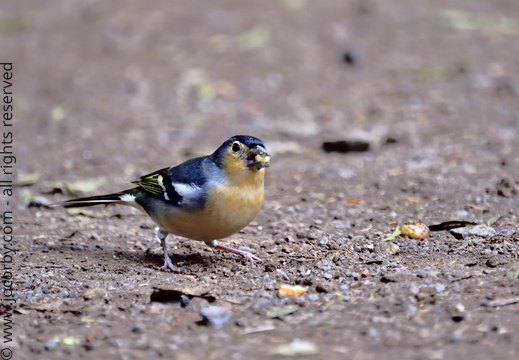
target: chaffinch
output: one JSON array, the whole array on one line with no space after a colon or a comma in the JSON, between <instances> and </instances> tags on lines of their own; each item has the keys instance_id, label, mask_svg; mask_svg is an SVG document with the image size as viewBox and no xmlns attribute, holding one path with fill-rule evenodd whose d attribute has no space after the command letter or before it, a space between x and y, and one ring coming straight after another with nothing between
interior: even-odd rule
<instances>
[{"instance_id":1,"label":"chaffinch","mask_svg":"<svg viewBox=\"0 0 519 360\"><path fill-rule=\"evenodd\" d=\"M65 207L81 207L112 203L132 206L148 214L158 227L154 238L160 240L164 255L164 264L161 268L178 272L183 270L173 263L168 254L165 239L169 233L196 240L205 242L208 246L238 254L253 262L262 260L249 252L222 245L215 241L236 233L249 224L259 211L264 197L264 181L265 169L270 163L270 156L261 140L252 136L236 135L227 140L211 155L194 158L177 165L162 169L139 178L132 182L138 185L131 189L111 194L73 199L61 203Z\"/></svg>"}]
</instances>

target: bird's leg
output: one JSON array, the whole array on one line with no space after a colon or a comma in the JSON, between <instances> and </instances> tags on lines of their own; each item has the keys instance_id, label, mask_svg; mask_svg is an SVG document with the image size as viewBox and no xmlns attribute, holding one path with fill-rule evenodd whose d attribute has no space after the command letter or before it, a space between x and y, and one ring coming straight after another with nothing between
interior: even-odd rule
<instances>
[{"instance_id":1,"label":"bird's leg","mask_svg":"<svg viewBox=\"0 0 519 360\"><path fill-rule=\"evenodd\" d=\"M249 252L240 250L234 248L219 244L216 240L212 240L214 241L206 242L207 245L216 249L227 251L236 254L243 256L243 257L252 262L260 262L263 260Z\"/></svg>"},{"instance_id":2,"label":"bird's leg","mask_svg":"<svg viewBox=\"0 0 519 360\"><path fill-rule=\"evenodd\" d=\"M153 237L146 245L148 249L147 248L146 252L149 252L154 245L157 244L161 243L158 234L160 230L160 227L155 227L155 232Z\"/></svg>"},{"instance_id":3,"label":"bird's leg","mask_svg":"<svg viewBox=\"0 0 519 360\"><path fill-rule=\"evenodd\" d=\"M168 254L167 248L166 241L165 241L168 234L168 232L164 230L160 229L156 232L156 237L160 240L163 251L164 261L164 263L162 267L160 267L160 270L164 270L169 269L174 272L183 272L183 269L181 267L174 265L171 259Z\"/></svg>"}]
</instances>

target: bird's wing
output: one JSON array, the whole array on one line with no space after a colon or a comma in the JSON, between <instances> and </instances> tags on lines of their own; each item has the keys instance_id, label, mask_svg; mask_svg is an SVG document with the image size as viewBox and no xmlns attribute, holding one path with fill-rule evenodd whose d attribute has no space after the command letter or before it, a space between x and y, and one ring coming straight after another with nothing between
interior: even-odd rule
<instances>
[{"instance_id":1,"label":"bird's wing","mask_svg":"<svg viewBox=\"0 0 519 360\"><path fill-rule=\"evenodd\" d=\"M208 182L201 169L202 158L196 158L175 166L165 168L143 176L132 182L139 185L145 191L171 203L174 205L192 208L199 208L203 207L206 196L206 190L204 185Z\"/></svg>"}]
</instances>

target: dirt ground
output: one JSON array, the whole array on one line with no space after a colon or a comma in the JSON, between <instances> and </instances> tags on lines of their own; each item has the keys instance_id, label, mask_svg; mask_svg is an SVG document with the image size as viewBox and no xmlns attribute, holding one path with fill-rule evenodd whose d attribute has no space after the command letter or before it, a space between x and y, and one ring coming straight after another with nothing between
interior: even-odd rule
<instances>
[{"instance_id":1,"label":"dirt ground","mask_svg":"<svg viewBox=\"0 0 519 360\"><path fill-rule=\"evenodd\" d=\"M15 223L14 290L13 341L1 345L10 348L14 359L259 359L295 356L311 359L516 359L519 352L519 231L517 182L519 178L519 6L516 0L446 0L262 1L52 1L7 0L0 5L0 62L13 62L15 118L13 147L16 155L12 209ZM266 198L261 212L247 228L223 242L251 251L265 262L252 264L194 241L171 236L167 242L175 260L186 269L184 275L160 271L161 251L157 245L146 251L155 224L133 209L112 206L90 208L78 215L44 205L77 196L107 193L130 187L128 179L210 152L235 133L260 137L274 156L266 177ZM455 237L448 231L434 231L424 240L400 237L382 242L398 225L420 222L430 225L454 220L486 224L489 232ZM366 141L368 152L323 152L323 141ZM303 286L307 293L291 297L280 296L277 289L283 284ZM8 245L2 242L3 260Z\"/></svg>"}]
</instances>

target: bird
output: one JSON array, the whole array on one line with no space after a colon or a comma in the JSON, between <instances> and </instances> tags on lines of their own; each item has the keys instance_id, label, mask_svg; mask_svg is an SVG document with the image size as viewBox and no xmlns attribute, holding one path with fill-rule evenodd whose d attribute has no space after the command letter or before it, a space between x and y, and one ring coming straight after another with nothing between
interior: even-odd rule
<instances>
[{"instance_id":1,"label":"bird","mask_svg":"<svg viewBox=\"0 0 519 360\"><path fill-rule=\"evenodd\" d=\"M265 168L270 166L270 156L262 140L248 135L236 135L228 139L210 155L193 158L177 165L165 168L137 178L131 182L137 185L130 189L110 194L77 198L65 201L60 204L66 208L81 207L106 204L117 204L131 206L147 214L157 225L154 241L160 241L163 251L164 265L159 269L183 272L181 267L173 263L168 253L166 242L167 235L172 234L186 238L201 241L213 248L237 254L252 262L262 262L260 258L248 252L220 244L216 241L230 236L245 228L258 213L263 203Z\"/></svg>"}]
</instances>

